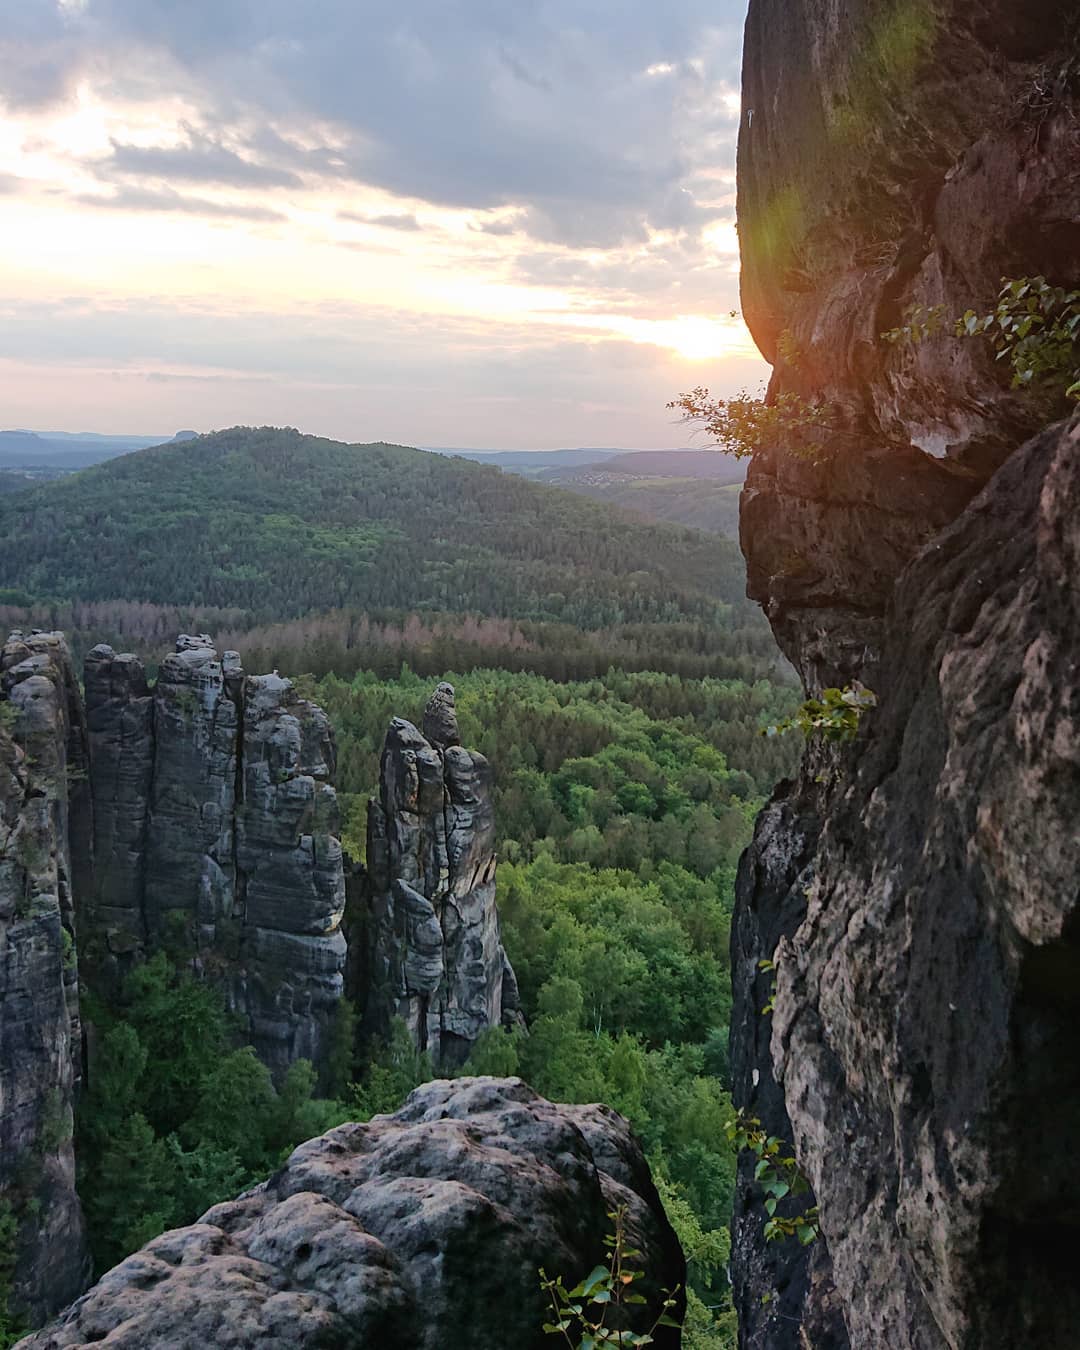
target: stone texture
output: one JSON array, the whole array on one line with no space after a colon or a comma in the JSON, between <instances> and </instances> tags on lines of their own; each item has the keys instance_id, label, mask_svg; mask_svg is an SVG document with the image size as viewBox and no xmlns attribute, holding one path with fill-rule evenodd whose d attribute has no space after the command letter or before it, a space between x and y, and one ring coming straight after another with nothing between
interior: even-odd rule
<instances>
[{"instance_id":1,"label":"stone texture","mask_svg":"<svg viewBox=\"0 0 1080 1350\"><path fill-rule=\"evenodd\" d=\"M495 899L494 815L491 800L491 768L484 757L459 746L452 687L443 683L429 702L424 721L431 740L402 718L391 721L381 759L380 794L369 806L368 835L369 987L366 1018L370 1032L383 1032L392 1016L403 1018L419 1048L431 1053L436 1064L458 1065L466 1059L471 1045L486 1027L521 1021L516 982L501 943Z\"/></svg>"},{"instance_id":2,"label":"stone texture","mask_svg":"<svg viewBox=\"0 0 1080 1350\"><path fill-rule=\"evenodd\" d=\"M1003 274L1074 282L1080 247L1080 124L1075 100L1080 74L1073 0L1044 0L1020 7L1006 0L751 0L746 32L738 177L743 312L764 355L775 364L771 389L833 404L840 428L822 464L799 463L778 445L754 457L742 506L742 543L748 560L751 594L765 606L783 648L813 688L855 673L881 651L881 619L899 570L964 507L1013 448L1065 409L1057 399L1016 392L986 343L940 336L916 345L882 343L878 334L900 322L907 305L943 306L947 316L991 307Z\"/></svg>"},{"instance_id":3,"label":"stone texture","mask_svg":"<svg viewBox=\"0 0 1080 1350\"><path fill-rule=\"evenodd\" d=\"M81 1065L75 918L75 874L86 869L90 832L86 788L86 740L77 685L66 646L60 633L13 634L0 651L0 1203L18 1223L10 1310L40 1321L77 1295L90 1278L81 1209L75 1192L71 1121Z\"/></svg>"},{"instance_id":4,"label":"stone texture","mask_svg":"<svg viewBox=\"0 0 1080 1350\"><path fill-rule=\"evenodd\" d=\"M963 516L911 565L898 586L880 683L881 703L831 794L804 918L781 952L772 1054L803 1163L816 1188L853 1347L977 1350L1071 1343L1080 1314L1074 1262L1080 1231L1080 1192L1070 1155L1080 1122L1080 1074L1075 1025L1080 975L1080 837L1075 826L1080 784L1080 421L1046 431L1013 457Z\"/></svg>"},{"instance_id":5,"label":"stone texture","mask_svg":"<svg viewBox=\"0 0 1080 1350\"><path fill-rule=\"evenodd\" d=\"M252 1042L263 1060L278 1074L300 1056L321 1062L342 988L346 941L339 930L345 899L337 804L332 782L335 763L331 731L323 710L297 697L289 681L277 675L245 676L236 652L219 655L209 637L184 635L163 662L152 691L138 660L101 645L88 654L85 683L90 743L97 862L85 923L91 975L110 980L161 945L190 951L196 968L222 984L234 1008L246 1017Z\"/></svg>"},{"instance_id":6,"label":"stone texture","mask_svg":"<svg viewBox=\"0 0 1080 1350\"><path fill-rule=\"evenodd\" d=\"M537 1280L538 1266L578 1279L605 1256L602 1242L612 1205L627 1205L630 1230L649 1273L642 1319L654 1317L659 1288L683 1283L684 1260L653 1186L640 1148L623 1119L605 1107L553 1107L517 1079L434 1081L416 1090L400 1111L365 1124L347 1124L301 1146L271 1179L235 1201L212 1208L196 1225L160 1236L109 1273L55 1323L23 1342L24 1350L58 1350L103 1341L119 1350L202 1350L206 1346L268 1350L320 1350L375 1345L387 1350L541 1350L552 1341L542 1330L545 1312ZM674 1350L679 1333L661 1329L654 1344Z\"/></svg>"},{"instance_id":7,"label":"stone texture","mask_svg":"<svg viewBox=\"0 0 1080 1350\"><path fill-rule=\"evenodd\" d=\"M751 0L746 31L738 178L743 313L773 368L770 398L791 394L832 406L835 429L816 464L775 443L754 454L741 504L741 538L750 586L809 691L862 678L883 700L867 731L892 719L898 668L911 657L913 624L921 624L923 679L933 686L932 624L952 625L941 584L970 595L970 581L944 566L956 521L983 522L981 545L970 535L966 565L1005 583L981 493L1033 433L1067 411L1059 395L1015 391L986 344L937 336L916 345L880 341L909 305L942 306L947 317L991 307L1003 274L1075 282L1080 245L1080 34L1071 0L1017 6L1001 0ZM760 1232L760 1197L744 1164L737 1193L732 1266L745 1348L839 1350L851 1346L986 1346L1052 1343L1017 1290L1028 1250L1049 1255L989 1194L1013 1164L1002 1154L976 1179L951 1139L969 1126L948 1114L946 1086L906 1085L907 1034L885 1023L920 1019L946 1043L957 1027L992 1058L991 1037L958 1017L911 967L907 947L937 940L947 952L949 923L964 927L973 961L988 943L998 954L969 973L966 994L1026 1036L1004 949L1013 950L996 899L961 900L966 888L978 890L990 833L936 840L942 799L974 819L990 809L1018 892L1028 853L1006 830L989 783L936 771L935 758L951 763L957 726L914 705L879 768L895 790L850 813L851 760L817 748L764 812L740 870L733 933L732 1057L735 1100L777 1134L792 1138L821 1195L824 1237L807 1252L766 1245ZM1016 1244L1016 1270L993 1287L987 1273L1000 1258L973 1254L966 1224ZM1007 743L1008 644L985 649L986 675L1000 663L1002 683L981 717ZM1056 1056L1040 1051L1026 1068L1003 1052L995 1062L1005 1099ZM905 1130L923 1128L923 1147L937 1149L930 1188L918 1193ZM940 915L926 910L911 871L924 848L936 859ZM858 906L844 879L870 867L892 899ZM968 1093L958 1063L956 1098L1000 1132L982 1085ZM757 966L781 951L778 1015L761 1018L769 981ZM1046 839L1075 834L1063 797L1047 803ZM906 840L879 867L879 835ZM1037 520L1013 517L1031 548ZM972 1308L976 1286L985 1300L985 1325ZM1043 732L1052 740L1066 722L1048 719ZM838 1000L845 980L863 996ZM915 584L927 591L927 609L916 606Z\"/></svg>"}]
</instances>

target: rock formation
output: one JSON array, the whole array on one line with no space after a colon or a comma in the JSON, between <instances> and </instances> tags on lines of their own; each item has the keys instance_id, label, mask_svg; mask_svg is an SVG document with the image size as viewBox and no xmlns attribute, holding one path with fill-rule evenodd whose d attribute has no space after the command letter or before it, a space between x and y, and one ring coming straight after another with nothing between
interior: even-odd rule
<instances>
[{"instance_id":1,"label":"rock formation","mask_svg":"<svg viewBox=\"0 0 1080 1350\"><path fill-rule=\"evenodd\" d=\"M275 675L245 676L235 651L219 656L210 638L182 636L163 662L152 690L139 660L99 645L87 657L85 679L97 858L84 923L90 973L106 978L162 945L188 952L197 969L222 984L233 1007L246 1017L258 1055L278 1074L300 1056L320 1063L343 987L345 941L340 930L344 893L331 731L323 710L297 696L288 680Z\"/></svg>"},{"instance_id":2,"label":"rock formation","mask_svg":"<svg viewBox=\"0 0 1080 1350\"><path fill-rule=\"evenodd\" d=\"M770 392L827 404L834 429L822 454L804 458L777 442L754 456L741 506L750 587L810 692L860 677L880 698L850 751L811 747L797 782L783 785L762 815L740 872L733 938L732 1068L736 1103L793 1142L821 1205L822 1237L804 1252L762 1240L760 1195L744 1158L736 1204L732 1266L744 1347L785 1350L994 1350L1075 1340L1077 1297L1060 1255L1075 1247L1080 1194L1060 1151L1080 1127L1074 1032L1067 1026L1076 986L1077 633L1077 427L1060 423L1019 448L1033 432L1067 411L1059 390L1014 390L987 343L955 340L947 330L916 344L880 341L911 304L951 315L991 309L1002 275L1076 284L1080 241L1080 48L1072 3L938 0L750 0L738 173L744 312L774 371ZM757 962L777 957L776 1013L761 1017L770 979Z\"/></svg>"},{"instance_id":3,"label":"rock formation","mask_svg":"<svg viewBox=\"0 0 1080 1350\"><path fill-rule=\"evenodd\" d=\"M420 1050L428 1051L436 1064L454 1066L463 1063L474 1041L486 1027L521 1021L516 982L501 943L495 899L494 815L491 802L491 772L485 757L460 747L452 686L441 683L426 708L423 735L409 722L396 717L388 730L381 761L379 796L370 803L368 820L369 958L368 1028L383 1031L392 1016L403 1018Z\"/></svg>"},{"instance_id":4,"label":"rock formation","mask_svg":"<svg viewBox=\"0 0 1080 1350\"><path fill-rule=\"evenodd\" d=\"M384 1350L540 1350L549 1344L537 1267L578 1279L606 1257L602 1242L613 1206L627 1206L631 1236L649 1276L641 1322L655 1318L659 1289L681 1285L686 1267L627 1122L606 1107L553 1107L516 1078L434 1081L416 1090L397 1114L338 1128L301 1146L272 1178L235 1201L212 1208L196 1225L164 1234L110 1272L56 1322L23 1343L24 1350L57 1350L105 1340L119 1350L199 1350L208 1345L265 1350L321 1350L377 1344ZM676 1347L679 1333L660 1328L655 1345Z\"/></svg>"},{"instance_id":5,"label":"rock formation","mask_svg":"<svg viewBox=\"0 0 1080 1350\"><path fill-rule=\"evenodd\" d=\"M6 1250L0 1253L0 1311L42 1320L78 1294L89 1279L89 1262L77 1196L72 1141L72 1110L80 1074L81 1052L76 961L75 876L85 868L90 830L86 786L86 740L78 689L65 643L60 633L14 634L0 650L0 1230Z\"/></svg>"}]
</instances>

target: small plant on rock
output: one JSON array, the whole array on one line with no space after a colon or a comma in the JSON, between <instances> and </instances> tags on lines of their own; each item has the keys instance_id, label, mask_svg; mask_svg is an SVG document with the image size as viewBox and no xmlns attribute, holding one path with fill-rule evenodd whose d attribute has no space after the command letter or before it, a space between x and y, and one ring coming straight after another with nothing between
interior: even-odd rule
<instances>
[{"instance_id":1,"label":"small plant on rock","mask_svg":"<svg viewBox=\"0 0 1080 1350\"><path fill-rule=\"evenodd\" d=\"M877 695L871 690L857 681L843 689L829 688L822 691L820 698L811 698L804 701L792 716L765 728L762 734L771 737L798 729L808 738L817 735L828 741L841 742L855 738L863 713L877 705Z\"/></svg>"},{"instance_id":2,"label":"small plant on rock","mask_svg":"<svg viewBox=\"0 0 1080 1350\"><path fill-rule=\"evenodd\" d=\"M754 1175L765 1194L764 1206L768 1216L763 1230L766 1241L776 1241L794 1236L804 1247L813 1242L820 1233L817 1205L811 1205L792 1214L781 1215L776 1212L781 1202L791 1197L809 1195L810 1187L788 1144L779 1137L767 1135L758 1118L741 1113L724 1127L728 1139L738 1149L749 1149L758 1159Z\"/></svg>"},{"instance_id":3,"label":"small plant on rock","mask_svg":"<svg viewBox=\"0 0 1080 1350\"><path fill-rule=\"evenodd\" d=\"M604 1240L610 1254L607 1264L597 1265L586 1278L568 1291L561 1277L549 1278L542 1267L539 1272L541 1286L549 1301L554 1319L543 1326L545 1333L561 1336L571 1350L596 1350L602 1346L637 1347L651 1345L658 1326L680 1327L670 1311L676 1304L675 1291L665 1291L660 1313L646 1332L634 1332L616 1324L624 1322L626 1307L646 1305L647 1299L633 1288L645 1273L630 1263L642 1259L642 1252L628 1245L626 1227L627 1209L619 1206L607 1215L613 1223L613 1230Z\"/></svg>"},{"instance_id":4,"label":"small plant on rock","mask_svg":"<svg viewBox=\"0 0 1080 1350\"><path fill-rule=\"evenodd\" d=\"M958 338L984 337L992 343L998 360L1010 364L1013 388L1041 387L1062 390L1067 398L1080 401L1080 290L1051 285L1044 276L1014 279L1003 278L995 307L990 313L980 314L971 308L950 324L941 304L928 309L914 305L905 312L903 323L880 334L889 344L918 343L951 329Z\"/></svg>"}]
</instances>

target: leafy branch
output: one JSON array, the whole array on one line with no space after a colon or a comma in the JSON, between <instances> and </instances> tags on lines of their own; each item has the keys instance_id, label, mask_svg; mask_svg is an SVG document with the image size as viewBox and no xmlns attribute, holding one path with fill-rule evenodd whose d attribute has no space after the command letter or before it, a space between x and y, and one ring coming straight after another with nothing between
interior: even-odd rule
<instances>
[{"instance_id":1,"label":"leafy branch","mask_svg":"<svg viewBox=\"0 0 1080 1350\"><path fill-rule=\"evenodd\" d=\"M730 1142L738 1149L749 1149L758 1158L753 1175L765 1194L764 1205L768 1216L763 1231L767 1242L794 1237L804 1246L810 1245L820 1234L818 1207L813 1204L791 1215L779 1215L776 1211L781 1201L811 1193L809 1183L785 1141L764 1131L758 1118L740 1114L726 1124L725 1131Z\"/></svg>"},{"instance_id":2,"label":"leafy branch","mask_svg":"<svg viewBox=\"0 0 1080 1350\"><path fill-rule=\"evenodd\" d=\"M1080 290L1052 286L1043 275L1032 278L1003 279L994 310L981 315L971 308L950 323L945 317L944 306L911 306L905 311L903 324L881 333L881 338L890 344L911 343L917 345L950 329L957 338L984 337L993 344L997 360L1008 362L1013 372L1012 387L1063 387L1066 398L1080 401Z\"/></svg>"},{"instance_id":3,"label":"leafy branch","mask_svg":"<svg viewBox=\"0 0 1080 1350\"><path fill-rule=\"evenodd\" d=\"M780 444L793 456L818 462L828 453L824 440L851 434L840 424L838 410L829 403L813 403L795 392L783 392L771 403L745 392L728 399L713 399L707 388L699 386L668 403L667 408L681 412L683 422L697 424L714 440L721 451L738 459L747 458L765 445Z\"/></svg>"},{"instance_id":4,"label":"leafy branch","mask_svg":"<svg viewBox=\"0 0 1080 1350\"><path fill-rule=\"evenodd\" d=\"M877 695L857 680L844 689L830 688L823 690L820 698L811 698L804 701L792 716L764 728L762 734L771 737L799 729L807 738L820 734L826 741L841 742L855 738L863 713L877 705Z\"/></svg>"},{"instance_id":5,"label":"leafy branch","mask_svg":"<svg viewBox=\"0 0 1080 1350\"><path fill-rule=\"evenodd\" d=\"M668 1311L676 1305L675 1291L665 1291L660 1313L647 1331L638 1333L608 1323L627 1320L620 1314L629 1306L647 1304L645 1296L635 1291L633 1285L644 1277L645 1272L632 1266L631 1261L643 1259L641 1251L628 1246L626 1228L627 1208L621 1205L608 1214L614 1228L603 1240L610 1253L607 1264L597 1265L586 1278L567 1291L561 1277L549 1278L542 1267L539 1272L541 1288L548 1297L554 1320L543 1324L545 1333L561 1336L571 1350L597 1350L599 1346L638 1347L653 1344L655 1331L661 1326L679 1328L680 1324Z\"/></svg>"}]
</instances>

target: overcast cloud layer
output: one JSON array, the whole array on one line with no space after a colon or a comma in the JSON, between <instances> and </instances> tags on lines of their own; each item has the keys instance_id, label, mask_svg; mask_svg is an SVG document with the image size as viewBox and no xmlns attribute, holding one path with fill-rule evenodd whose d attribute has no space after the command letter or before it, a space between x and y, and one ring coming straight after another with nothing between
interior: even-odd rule
<instances>
[{"instance_id":1,"label":"overcast cloud layer","mask_svg":"<svg viewBox=\"0 0 1080 1350\"><path fill-rule=\"evenodd\" d=\"M95 426L117 430L279 419L333 434L461 444L678 443L662 402L691 383L730 388L759 376L744 331L726 316L736 302L733 161L743 0L532 0L401 0L396 4L310 0L0 0L0 208L13 244L0 264L4 326L0 349L1 425ZM413 396L396 410L385 391L405 384ZM275 394L261 405L259 385L272 370Z\"/></svg>"}]
</instances>

